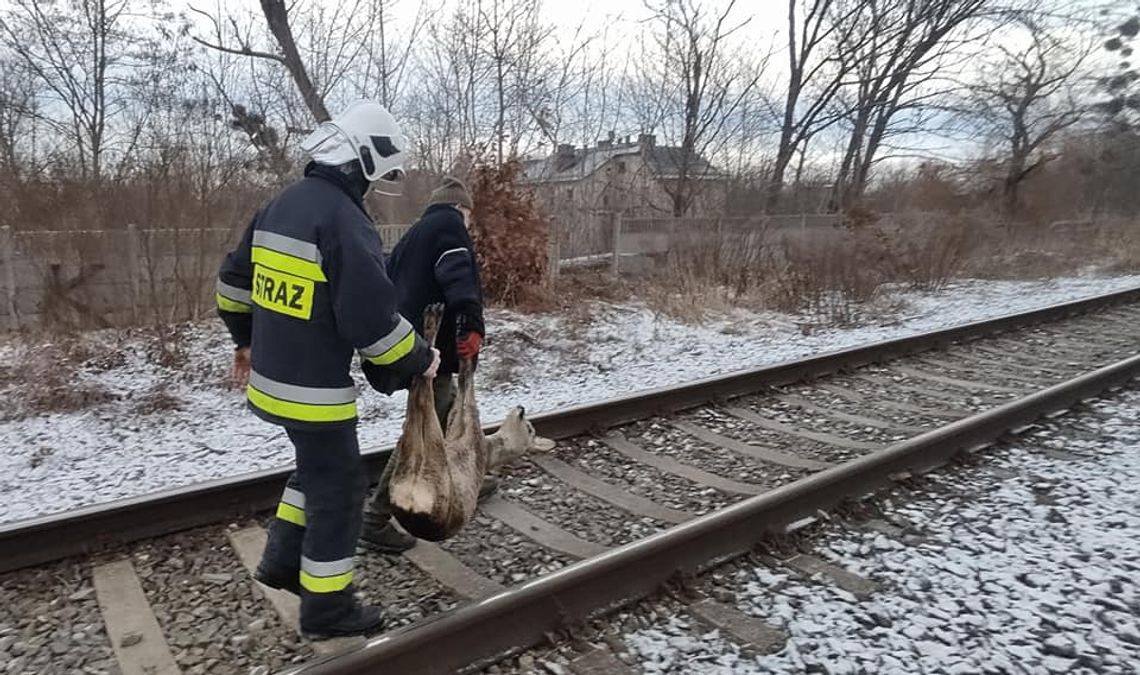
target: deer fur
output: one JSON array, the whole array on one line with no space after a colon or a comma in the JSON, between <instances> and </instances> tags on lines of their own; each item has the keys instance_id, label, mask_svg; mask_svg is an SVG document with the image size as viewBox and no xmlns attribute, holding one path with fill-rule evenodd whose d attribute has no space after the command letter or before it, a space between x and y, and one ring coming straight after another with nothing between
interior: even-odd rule
<instances>
[{"instance_id":1,"label":"deer fur","mask_svg":"<svg viewBox=\"0 0 1140 675\"><path fill-rule=\"evenodd\" d=\"M431 541L440 541L454 535L471 519L476 508L478 493L486 472L509 463L530 451L545 451L555 447L552 441L538 437L522 406L512 409L499 429L488 437L484 435L474 394L474 364L465 359L460 362L458 393L448 417L446 436L442 430L435 412L431 382L421 377L415 377L409 393L404 428L392 461L396 463L390 479L390 495L396 519L414 537ZM442 314L442 306L434 305L425 310L425 337L433 344Z\"/></svg>"}]
</instances>

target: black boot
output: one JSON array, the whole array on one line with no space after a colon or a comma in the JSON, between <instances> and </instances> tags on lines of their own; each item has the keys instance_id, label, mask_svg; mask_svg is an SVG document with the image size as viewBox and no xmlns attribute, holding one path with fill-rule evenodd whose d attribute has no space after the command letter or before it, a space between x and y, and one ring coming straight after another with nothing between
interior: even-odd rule
<instances>
[{"instance_id":1,"label":"black boot","mask_svg":"<svg viewBox=\"0 0 1140 675\"><path fill-rule=\"evenodd\" d=\"M268 587L286 591L299 596L301 592L299 580L299 569L290 570L267 564L263 560L253 576L256 581Z\"/></svg>"},{"instance_id":2,"label":"black boot","mask_svg":"<svg viewBox=\"0 0 1140 675\"><path fill-rule=\"evenodd\" d=\"M385 616L381 607L361 604L355 599L353 586L349 586L345 590L333 593L311 593L305 590L301 594L301 630L304 638L313 641L352 636L368 636L380 632L384 626Z\"/></svg>"},{"instance_id":3,"label":"black boot","mask_svg":"<svg viewBox=\"0 0 1140 675\"><path fill-rule=\"evenodd\" d=\"M499 479L493 476L488 476L483 479L477 498L478 503L482 503L497 493L500 485Z\"/></svg>"},{"instance_id":4,"label":"black boot","mask_svg":"<svg viewBox=\"0 0 1140 675\"><path fill-rule=\"evenodd\" d=\"M417 538L399 531L391 522L370 522L366 514L366 519L361 531L358 546L367 551L385 554L399 554L416 546Z\"/></svg>"}]
</instances>

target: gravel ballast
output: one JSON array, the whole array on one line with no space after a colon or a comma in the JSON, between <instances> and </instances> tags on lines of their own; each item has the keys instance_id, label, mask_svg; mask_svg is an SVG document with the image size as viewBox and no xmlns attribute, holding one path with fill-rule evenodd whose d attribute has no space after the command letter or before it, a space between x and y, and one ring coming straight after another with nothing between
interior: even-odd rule
<instances>
[{"instance_id":1,"label":"gravel ballast","mask_svg":"<svg viewBox=\"0 0 1140 675\"><path fill-rule=\"evenodd\" d=\"M386 614L386 629L393 629L451 609L463 601L449 590L436 582L403 556L364 551L358 551L356 558L357 573L354 582L359 592L364 594L367 602L382 605Z\"/></svg>"},{"instance_id":2,"label":"gravel ballast","mask_svg":"<svg viewBox=\"0 0 1140 675\"><path fill-rule=\"evenodd\" d=\"M622 487L632 493L652 500L661 505L699 515L715 510L738 500L737 496L727 495L713 488L707 487L643 464L613 450L597 439L573 440L559 443L555 453L558 458L593 476Z\"/></svg>"},{"instance_id":3,"label":"gravel ballast","mask_svg":"<svg viewBox=\"0 0 1140 675\"><path fill-rule=\"evenodd\" d=\"M864 601L822 579L813 581L781 567L740 567L731 584L739 609L785 629L792 636L783 650L767 657L744 656L734 645L714 635L693 649L690 628L666 621L626 636L651 672L685 673L684 661L708 663L701 673L1029 673L1133 673L1140 660L1140 435L1140 392L1133 390L1053 421L1009 446L989 451L978 465L932 473L914 491L899 489L879 502L885 518L913 525L919 537L899 540L870 529L831 524L812 540L813 554L881 585ZM1052 456L1046 450L1062 450L1067 460Z\"/></svg>"},{"instance_id":4,"label":"gravel ballast","mask_svg":"<svg viewBox=\"0 0 1140 675\"><path fill-rule=\"evenodd\" d=\"M853 450L825 444L796 435L775 431L760 427L747 420L711 407L698 410L687 416L688 421L724 436L798 457L832 463L841 463L860 456L865 451Z\"/></svg>"},{"instance_id":5,"label":"gravel ballast","mask_svg":"<svg viewBox=\"0 0 1140 675\"><path fill-rule=\"evenodd\" d=\"M120 671L104 627L88 566L70 560L33 569L9 573L0 577L0 649L0 672L12 675L49 675L79 673L90 675L119 675Z\"/></svg>"},{"instance_id":6,"label":"gravel ballast","mask_svg":"<svg viewBox=\"0 0 1140 675\"><path fill-rule=\"evenodd\" d=\"M244 675L256 667L267 667L272 672L313 657L312 649L296 633L297 627L284 625L271 605L254 591L254 583L229 545L224 528L206 528L136 548L130 559L136 570L147 598L175 659L184 675Z\"/></svg>"},{"instance_id":7,"label":"gravel ballast","mask_svg":"<svg viewBox=\"0 0 1140 675\"><path fill-rule=\"evenodd\" d=\"M762 487L772 488L798 479L810 473L806 470L765 464L720 447L704 443L664 423L649 421L637 423L621 429L625 436L646 450L673 457L679 461L720 476Z\"/></svg>"},{"instance_id":8,"label":"gravel ballast","mask_svg":"<svg viewBox=\"0 0 1140 675\"><path fill-rule=\"evenodd\" d=\"M668 525L646 517L632 514L585 493L577 491L528 462L522 462L506 470L500 491L503 496L519 504L532 513L581 539L609 547L618 546L650 535Z\"/></svg>"},{"instance_id":9,"label":"gravel ballast","mask_svg":"<svg viewBox=\"0 0 1140 675\"><path fill-rule=\"evenodd\" d=\"M548 550L520 535L501 522L485 514L477 512L474 520L455 536L441 543L442 548L456 556L469 567L486 577L508 587L565 567L576 560L572 557Z\"/></svg>"}]
</instances>

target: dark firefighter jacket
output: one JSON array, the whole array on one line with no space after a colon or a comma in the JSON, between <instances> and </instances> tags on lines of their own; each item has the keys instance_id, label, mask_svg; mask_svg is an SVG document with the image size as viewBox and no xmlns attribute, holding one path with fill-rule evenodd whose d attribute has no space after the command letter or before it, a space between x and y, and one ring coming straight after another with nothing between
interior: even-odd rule
<instances>
[{"instance_id":1,"label":"dark firefighter jacket","mask_svg":"<svg viewBox=\"0 0 1140 675\"><path fill-rule=\"evenodd\" d=\"M430 366L430 349L408 321L398 313L394 287L386 275L380 238L361 203L362 186L336 169L310 164L303 179L284 190L255 216L237 248L226 256L220 269L216 297L219 312L238 347L251 345L252 371L247 393L250 408L264 420L296 428L316 428L356 423L356 391L350 371L354 353L360 353L362 366L370 381L382 373L390 392Z\"/></svg>"},{"instance_id":2,"label":"dark firefighter jacket","mask_svg":"<svg viewBox=\"0 0 1140 675\"><path fill-rule=\"evenodd\" d=\"M387 271L399 292L399 312L411 320L417 331L423 333L423 309L431 304L444 303L446 308L436 344L441 353L440 373L454 373L458 371L456 323L458 317L463 317L469 329L484 335L483 298L479 273L472 242L459 211L450 205L439 204L428 207L422 216L400 240L389 257Z\"/></svg>"}]
</instances>

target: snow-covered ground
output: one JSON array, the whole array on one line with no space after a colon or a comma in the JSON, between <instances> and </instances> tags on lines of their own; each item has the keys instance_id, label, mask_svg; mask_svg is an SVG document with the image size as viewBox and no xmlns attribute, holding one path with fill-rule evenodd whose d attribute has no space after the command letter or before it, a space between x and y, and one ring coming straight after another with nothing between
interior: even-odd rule
<instances>
[{"instance_id":1,"label":"snow-covered ground","mask_svg":"<svg viewBox=\"0 0 1140 675\"><path fill-rule=\"evenodd\" d=\"M0 421L0 489L0 522L8 522L212 479L291 464L291 449L281 429L259 421L244 410L242 395L224 386L231 350L220 321L184 328L186 363L161 366L150 343L123 333L96 333L83 339L85 355L77 363L37 370L24 368L52 352L46 345L12 341L0 345L0 390L4 403ZM513 405L524 404L529 412L544 411L627 393L993 317L1140 285L1140 275L1104 278L1095 276L1024 282L964 281L935 294L895 293L897 310L877 322L859 327L800 330L811 318L740 310L695 326L676 322L639 306L598 303L572 316L519 314L494 310L488 318L490 340L481 360L478 394L484 422L498 421ZM366 390L360 399L362 447L390 446L399 435L406 400L401 394L388 398ZM30 392L48 375L59 379L53 392L92 392L93 404L67 412L22 414Z\"/></svg>"},{"instance_id":2,"label":"snow-covered ground","mask_svg":"<svg viewBox=\"0 0 1140 675\"><path fill-rule=\"evenodd\" d=\"M739 608L787 631L791 637L782 651L766 657L747 657L715 631L695 641L689 623L676 617L626 638L643 660L647 672L690 673L927 673L1133 673L1140 671L1140 392L1131 390L1118 398L1093 404L1094 417L1087 425L1060 419L1054 428L1037 433L978 468L932 475L938 490L886 508L887 517L911 523L923 539L909 545L870 531L837 530L816 544L816 554L881 583L883 588L862 601L836 587L763 568L752 569L736 587ZM1058 450L1077 457L1051 458L1041 450Z\"/></svg>"}]
</instances>

